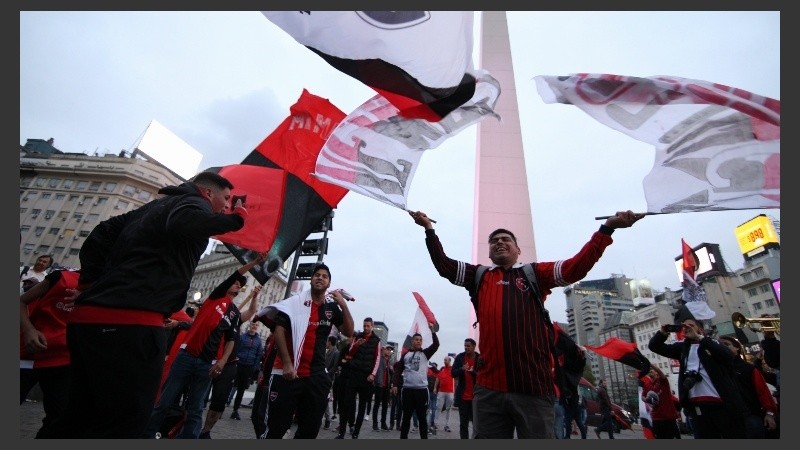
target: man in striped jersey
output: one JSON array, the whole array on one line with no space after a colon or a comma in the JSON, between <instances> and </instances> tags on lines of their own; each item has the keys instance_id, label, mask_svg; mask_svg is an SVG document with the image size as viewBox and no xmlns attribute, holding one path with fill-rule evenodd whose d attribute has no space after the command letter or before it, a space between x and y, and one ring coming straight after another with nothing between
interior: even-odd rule
<instances>
[{"instance_id":1,"label":"man in striped jersey","mask_svg":"<svg viewBox=\"0 0 800 450\"><path fill-rule=\"evenodd\" d=\"M465 287L470 294L480 326L479 330L481 355L474 392L474 430L476 438L513 438L515 433L518 438L553 438L555 383L553 372L554 364L552 326L548 315L542 304L553 287L570 285L583 279L612 241L611 235L616 228L628 228L645 215L630 211L618 212L606 220L577 254L566 260L551 262L518 263L521 251L512 232L505 229L498 229L489 234L489 257L494 264L483 273L481 282L476 284L477 265L451 259L445 254L431 221L424 212L408 212L417 224L425 228L427 248L437 272L453 284ZM537 282L532 286L523 268L526 264L531 266Z\"/></svg>"}]
</instances>

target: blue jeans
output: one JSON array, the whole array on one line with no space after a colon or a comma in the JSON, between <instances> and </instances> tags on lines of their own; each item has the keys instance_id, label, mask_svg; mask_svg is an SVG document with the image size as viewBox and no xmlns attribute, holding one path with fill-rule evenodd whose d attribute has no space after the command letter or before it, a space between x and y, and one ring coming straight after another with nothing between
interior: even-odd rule
<instances>
[{"instance_id":1,"label":"blue jeans","mask_svg":"<svg viewBox=\"0 0 800 450\"><path fill-rule=\"evenodd\" d=\"M429 402L430 418L430 422L429 420L430 425L435 425L435 420L437 409L437 394L433 393L433 391L429 391Z\"/></svg>"},{"instance_id":2,"label":"blue jeans","mask_svg":"<svg viewBox=\"0 0 800 450\"><path fill-rule=\"evenodd\" d=\"M557 399L554 404L554 433L556 439L565 439L565 410L563 404Z\"/></svg>"},{"instance_id":3,"label":"blue jeans","mask_svg":"<svg viewBox=\"0 0 800 450\"><path fill-rule=\"evenodd\" d=\"M180 350L172 365L159 399L154 408L149 422L145 430L145 437L153 438L160 427L170 406L176 403L185 387L189 387L186 404L187 416L183 429L177 438L182 439L197 439L202 427L202 416L204 403L212 381L209 375L211 363L191 355L184 350Z\"/></svg>"}]
</instances>

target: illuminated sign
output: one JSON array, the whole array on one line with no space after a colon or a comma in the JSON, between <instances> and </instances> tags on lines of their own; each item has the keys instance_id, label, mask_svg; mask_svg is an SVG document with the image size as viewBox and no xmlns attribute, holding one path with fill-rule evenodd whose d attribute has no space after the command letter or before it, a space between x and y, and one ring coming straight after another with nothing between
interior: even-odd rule
<instances>
[{"instance_id":1,"label":"illuminated sign","mask_svg":"<svg viewBox=\"0 0 800 450\"><path fill-rule=\"evenodd\" d=\"M742 254L744 255L760 253L763 247L768 244L779 244L779 240L772 222L767 216L762 214L736 227L734 231L737 240ZM753 251L759 249L758 253Z\"/></svg>"},{"instance_id":2,"label":"illuminated sign","mask_svg":"<svg viewBox=\"0 0 800 450\"><path fill-rule=\"evenodd\" d=\"M780 304L780 278L779 278L772 281L772 286L776 300L777 300L778 304Z\"/></svg>"}]
</instances>

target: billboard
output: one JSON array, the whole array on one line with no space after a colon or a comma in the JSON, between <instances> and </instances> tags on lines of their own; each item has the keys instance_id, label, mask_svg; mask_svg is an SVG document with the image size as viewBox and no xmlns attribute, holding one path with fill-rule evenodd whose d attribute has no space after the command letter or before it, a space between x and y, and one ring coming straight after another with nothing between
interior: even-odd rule
<instances>
[{"instance_id":1,"label":"billboard","mask_svg":"<svg viewBox=\"0 0 800 450\"><path fill-rule=\"evenodd\" d=\"M780 278L771 281L773 291L778 304L779 306L780 304Z\"/></svg>"},{"instance_id":2,"label":"billboard","mask_svg":"<svg viewBox=\"0 0 800 450\"><path fill-rule=\"evenodd\" d=\"M770 220L765 214L761 214L736 227L734 231L740 249L743 255L750 256L762 252L767 244L779 245L779 239L771 219Z\"/></svg>"},{"instance_id":3,"label":"billboard","mask_svg":"<svg viewBox=\"0 0 800 450\"><path fill-rule=\"evenodd\" d=\"M703 243L693 248L693 249L699 260L699 266L695 273L695 279L700 282L706 276L718 275L727 273L723 259L718 244ZM679 284L683 282L683 259L682 254L675 258L675 265Z\"/></svg>"}]
</instances>

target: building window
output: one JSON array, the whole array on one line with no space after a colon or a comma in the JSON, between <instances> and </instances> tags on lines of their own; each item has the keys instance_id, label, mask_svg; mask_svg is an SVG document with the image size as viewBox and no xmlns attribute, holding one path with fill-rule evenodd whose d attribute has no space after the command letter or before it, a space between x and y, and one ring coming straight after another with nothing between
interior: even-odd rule
<instances>
[{"instance_id":1,"label":"building window","mask_svg":"<svg viewBox=\"0 0 800 450\"><path fill-rule=\"evenodd\" d=\"M134 196L136 191L135 187L130 185L128 185L126 184L123 189L122 193L125 195L130 196Z\"/></svg>"},{"instance_id":2,"label":"building window","mask_svg":"<svg viewBox=\"0 0 800 450\"><path fill-rule=\"evenodd\" d=\"M97 201L97 205L103 205L107 203L108 199L108 197L99 197Z\"/></svg>"},{"instance_id":3,"label":"building window","mask_svg":"<svg viewBox=\"0 0 800 450\"><path fill-rule=\"evenodd\" d=\"M55 199L55 200L60 201L60 200L64 200L66 196L66 194L61 193L57 193Z\"/></svg>"},{"instance_id":4,"label":"building window","mask_svg":"<svg viewBox=\"0 0 800 450\"><path fill-rule=\"evenodd\" d=\"M42 193L41 198L44 199L50 199L52 195L51 193Z\"/></svg>"},{"instance_id":5,"label":"building window","mask_svg":"<svg viewBox=\"0 0 800 450\"><path fill-rule=\"evenodd\" d=\"M102 184L101 182L97 181L93 182L92 182L89 187L89 191L91 191L95 192L99 191Z\"/></svg>"},{"instance_id":6,"label":"building window","mask_svg":"<svg viewBox=\"0 0 800 450\"><path fill-rule=\"evenodd\" d=\"M89 205L93 202L94 198L94 196L84 196L83 199L84 204Z\"/></svg>"},{"instance_id":7,"label":"building window","mask_svg":"<svg viewBox=\"0 0 800 450\"><path fill-rule=\"evenodd\" d=\"M80 231L79 232L79 236L82 237L88 237L91 231L89 230L82 230Z\"/></svg>"},{"instance_id":8,"label":"building window","mask_svg":"<svg viewBox=\"0 0 800 450\"><path fill-rule=\"evenodd\" d=\"M23 200L35 201L38 195L38 191L31 191L29 192L23 196Z\"/></svg>"},{"instance_id":9,"label":"building window","mask_svg":"<svg viewBox=\"0 0 800 450\"><path fill-rule=\"evenodd\" d=\"M51 188L57 188L59 184L62 180L59 178L53 178L49 180L48 186Z\"/></svg>"},{"instance_id":10,"label":"building window","mask_svg":"<svg viewBox=\"0 0 800 450\"><path fill-rule=\"evenodd\" d=\"M40 245L37 249L36 251L40 253L38 254L49 254L49 245Z\"/></svg>"},{"instance_id":11,"label":"building window","mask_svg":"<svg viewBox=\"0 0 800 450\"><path fill-rule=\"evenodd\" d=\"M126 210L130 204L130 202L123 200L119 200L115 208L118 209Z\"/></svg>"},{"instance_id":12,"label":"building window","mask_svg":"<svg viewBox=\"0 0 800 450\"><path fill-rule=\"evenodd\" d=\"M23 214L27 212L28 208L22 208L21 206L20 211L20 213Z\"/></svg>"},{"instance_id":13,"label":"building window","mask_svg":"<svg viewBox=\"0 0 800 450\"><path fill-rule=\"evenodd\" d=\"M94 222L98 221L99 217L99 214L93 213L87 215L87 220L90 222Z\"/></svg>"},{"instance_id":14,"label":"building window","mask_svg":"<svg viewBox=\"0 0 800 450\"><path fill-rule=\"evenodd\" d=\"M761 302L756 302L754 303L753 304L753 310L755 311L759 311L763 309Z\"/></svg>"},{"instance_id":15,"label":"building window","mask_svg":"<svg viewBox=\"0 0 800 450\"><path fill-rule=\"evenodd\" d=\"M34 247L34 245L32 244L26 244L25 243L24 248L25 253L30 253L33 251Z\"/></svg>"},{"instance_id":16,"label":"building window","mask_svg":"<svg viewBox=\"0 0 800 450\"><path fill-rule=\"evenodd\" d=\"M48 180L49 179L40 177L36 179L35 184L36 187L45 187L47 183Z\"/></svg>"},{"instance_id":17,"label":"building window","mask_svg":"<svg viewBox=\"0 0 800 450\"><path fill-rule=\"evenodd\" d=\"M41 213L41 209L35 208L31 210L31 215L33 216L37 216Z\"/></svg>"},{"instance_id":18,"label":"building window","mask_svg":"<svg viewBox=\"0 0 800 450\"><path fill-rule=\"evenodd\" d=\"M68 201L69 202L75 202L79 199L79 195L75 195L73 194L69 196Z\"/></svg>"},{"instance_id":19,"label":"building window","mask_svg":"<svg viewBox=\"0 0 800 450\"><path fill-rule=\"evenodd\" d=\"M33 180L33 178L29 177L25 177L20 179L20 186L23 187L29 187L31 184Z\"/></svg>"},{"instance_id":20,"label":"building window","mask_svg":"<svg viewBox=\"0 0 800 450\"><path fill-rule=\"evenodd\" d=\"M80 248L73 248L69 250L69 256L75 256L79 255L80 251Z\"/></svg>"},{"instance_id":21,"label":"building window","mask_svg":"<svg viewBox=\"0 0 800 450\"><path fill-rule=\"evenodd\" d=\"M54 256L63 254L65 247L61 246L56 246L55 248L54 246L52 253Z\"/></svg>"},{"instance_id":22,"label":"building window","mask_svg":"<svg viewBox=\"0 0 800 450\"><path fill-rule=\"evenodd\" d=\"M771 287L770 286L765 284L766 285L763 285L759 286L759 290L761 294L766 293L770 291L771 289Z\"/></svg>"},{"instance_id":23,"label":"building window","mask_svg":"<svg viewBox=\"0 0 800 450\"><path fill-rule=\"evenodd\" d=\"M35 230L35 235L37 236L41 236L43 233L45 229L45 227L36 227Z\"/></svg>"},{"instance_id":24,"label":"building window","mask_svg":"<svg viewBox=\"0 0 800 450\"><path fill-rule=\"evenodd\" d=\"M768 299L764 301L766 308L772 308L776 306L775 300L773 299Z\"/></svg>"},{"instance_id":25,"label":"building window","mask_svg":"<svg viewBox=\"0 0 800 450\"><path fill-rule=\"evenodd\" d=\"M755 277L760 278L762 278L764 275L764 269L761 267L757 267L753 272Z\"/></svg>"},{"instance_id":26,"label":"building window","mask_svg":"<svg viewBox=\"0 0 800 450\"><path fill-rule=\"evenodd\" d=\"M60 228L50 228L48 232L49 235L58 235L60 230Z\"/></svg>"},{"instance_id":27,"label":"building window","mask_svg":"<svg viewBox=\"0 0 800 450\"><path fill-rule=\"evenodd\" d=\"M45 219L50 219L55 214L55 210L47 210L45 214Z\"/></svg>"},{"instance_id":28,"label":"building window","mask_svg":"<svg viewBox=\"0 0 800 450\"><path fill-rule=\"evenodd\" d=\"M745 272L741 275L744 282L748 282L752 278L752 274L749 272Z\"/></svg>"},{"instance_id":29,"label":"building window","mask_svg":"<svg viewBox=\"0 0 800 450\"><path fill-rule=\"evenodd\" d=\"M60 211L58 214L58 218L62 220L62 221L66 221L66 220L68 217L69 212L67 211Z\"/></svg>"},{"instance_id":30,"label":"building window","mask_svg":"<svg viewBox=\"0 0 800 450\"><path fill-rule=\"evenodd\" d=\"M115 182L106 182L104 186L104 191L107 192L112 192L116 189L117 183Z\"/></svg>"},{"instance_id":31,"label":"building window","mask_svg":"<svg viewBox=\"0 0 800 450\"><path fill-rule=\"evenodd\" d=\"M83 181L78 181L76 186L76 190L86 190L89 184L88 181L85 181L81 180Z\"/></svg>"},{"instance_id":32,"label":"building window","mask_svg":"<svg viewBox=\"0 0 800 450\"><path fill-rule=\"evenodd\" d=\"M20 232L22 233L26 233L31 230L29 229L32 228L28 225L24 225L20 227Z\"/></svg>"},{"instance_id":33,"label":"building window","mask_svg":"<svg viewBox=\"0 0 800 450\"><path fill-rule=\"evenodd\" d=\"M62 186L63 189L72 189L72 188L74 184L74 180L66 179L65 179Z\"/></svg>"},{"instance_id":34,"label":"building window","mask_svg":"<svg viewBox=\"0 0 800 450\"><path fill-rule=\"evenodd\" d=\"M73 214L73 219L77 220L79 221L83 219L83 213L79 213L77 212Z\"/></svg>"},{"instance_id":35,"label":"building window","mask_svg":"<svg viewBox=\"0 0 800 450\"><path fill-rule=\"evenodd\" d=\"M757 289L755 288L749 288L747 292L749 297L753 297L758 295L757 293Z\"/></svg>"},{"instance_id":36,"label":"building window","mask_svg":"<svg viewBox=\"0 0 800 450\"><path fill-rule=\"evenodd\" d=\"M138 199L144 201L144 202L148 202L151 199L152 195L150 192L142 190L138 195Z\"/></svg>"}]
</instances>

